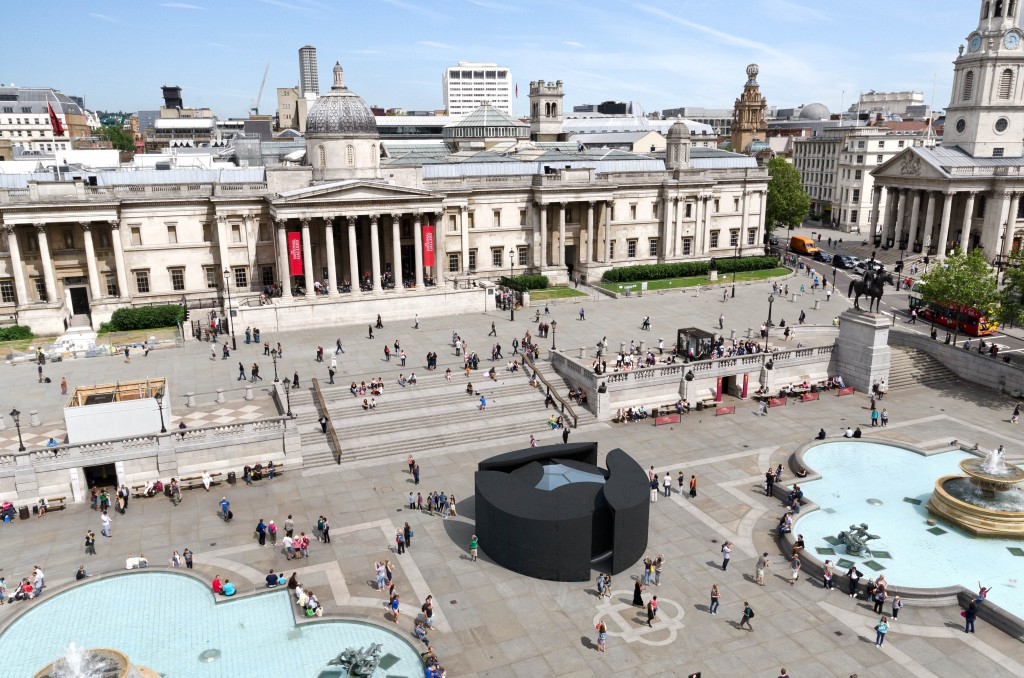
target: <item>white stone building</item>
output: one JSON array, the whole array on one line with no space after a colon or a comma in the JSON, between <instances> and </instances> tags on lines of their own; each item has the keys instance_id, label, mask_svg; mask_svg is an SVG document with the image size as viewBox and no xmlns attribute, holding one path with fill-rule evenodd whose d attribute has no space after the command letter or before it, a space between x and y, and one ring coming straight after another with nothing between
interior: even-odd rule
<instances>
[{"instance_id":1,"label":"white stone building","mask_svg":"<svg viewBox=\"0 0 1024 678\"><path fill-rule=\"evenodd\" d=\"M83 171L56 181L52 175L5 175L0 186L0 315L43 332L59 332L75 316L96 326L121 306L201 300L227 303L223 280L228 281L238 324L274 329L346 322L384 309L392 317L480 310L483 291L476 283L510 273L538 272L560 283L575 275L594 280L613 266L761 254L767 174L749 157L693 146L687 125L676 121L667 136L665 157L608 149L581 151L573 143L524 140L521 128L467 131L483 138L483 148L459 151L440 143L382 148L374 117L363 100L345 87L340 65L334 67L334 86L308 110L305 161L265 167L151 170ZM260 293L276 285L281 295L260 306ZM313 281L322 282L323 295L315 295Z\"/></svg>"},{"instance_id":2,"label":"white stone building","mask_svg":"<svg viewBox=\"0 0 1024 678\"><path fill-rule=\"evenodd\" d=\"M443 97L448 116L455 117L466 115L480 106L482 102L487 102L510 116L514 115L513 110L514 86L509 68L499 66L495 63L461 62L456 65L446 68L443 77Z\"/></svg>"}]
</instances>

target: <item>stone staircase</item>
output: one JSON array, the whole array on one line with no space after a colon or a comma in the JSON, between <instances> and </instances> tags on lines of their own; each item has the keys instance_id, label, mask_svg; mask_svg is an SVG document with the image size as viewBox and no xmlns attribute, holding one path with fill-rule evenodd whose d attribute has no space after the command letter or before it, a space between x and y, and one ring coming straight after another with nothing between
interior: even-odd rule
<instances>
[{"instance_id":1,"label":"stone staircase","mask_svg":"<svg viewBox=\"0 0 1024 678\"><path fill-rule=\"evenodd\" d=\"M320 381L320 387L342 447L342 463L379 457L415 455L426 450L474 444L483 446L518 440L525 445L531 433L539 434L547 429L545 422L552 412L544 407L543 391L530 387L526 375L501 373L495 383L478 373L473 375L474 388L487 398L487 410L478 410L479 397L466 394L466 378L459 372L449 384L441 371L419 376L417 386L400 387L393 379L385 382L384 395L377 397L377 409L371 413L361 409L362 398L352 397L347 383L332 385ZM308 467L335 463L332 452L317 422L320 415L310 389L291 395L292 409L301 433L304 465Z\"/></svg>"},{"instance_id":2,"label":"stone staircase","mask_svg":"<svg viewBox=\"0 0 1024 678\"><path fill-rule=\"evenodd\" d=\"M916 386L923 385L937 387L958 382L958 376L926 352L916 349L892 345L890 370L888 384L891 390L904 389Z\"/></svg>"}]
</instances>

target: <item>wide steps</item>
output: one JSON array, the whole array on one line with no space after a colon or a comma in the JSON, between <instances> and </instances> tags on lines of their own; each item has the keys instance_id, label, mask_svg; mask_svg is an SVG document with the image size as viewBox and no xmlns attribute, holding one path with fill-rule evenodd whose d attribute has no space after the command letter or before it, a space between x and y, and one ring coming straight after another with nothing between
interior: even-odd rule
<instances>
[{"instance_id":1,"label":"wide steps","mask_svg":"<svg viewBox=\"0 0 1024 678\"><path fill-rule=\"evenodd\" d=\"M941 386L958 382L958 376L929 354L921 350L899 347L893 347L888 384L891 389L902 389L921 385L932 386Z\"/></svg>"}]
</instances>

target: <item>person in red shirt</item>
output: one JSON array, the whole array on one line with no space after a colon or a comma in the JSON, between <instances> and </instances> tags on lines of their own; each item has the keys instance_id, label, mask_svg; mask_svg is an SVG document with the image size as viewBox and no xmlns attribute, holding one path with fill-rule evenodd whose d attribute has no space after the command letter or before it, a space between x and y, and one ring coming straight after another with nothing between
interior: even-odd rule
<instances>
[{"instance_id":1,"label":"person in red shirt","mask_svg":"<svg viewBox=\"0 0 1024 678\"><path fill-rule=\"evenodd\" d=\"M223 591L223 587L218 574L213 580L212 585L212 589L215 594L221 594Z\"/></svg>"}]
</instances>

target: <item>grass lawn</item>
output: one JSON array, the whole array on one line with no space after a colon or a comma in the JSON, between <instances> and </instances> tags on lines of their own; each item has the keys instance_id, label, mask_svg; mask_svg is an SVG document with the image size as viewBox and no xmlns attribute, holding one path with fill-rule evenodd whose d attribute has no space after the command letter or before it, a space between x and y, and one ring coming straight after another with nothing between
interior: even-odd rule
<instances>
[{"instance_id":1,"label":"grass lawn","mask_svg":"<svg viewBox=\"0 0 1024 678\"><path fill-rule=\"evenodd\" d=\"M647 281L647 291L690 287L708 284L706 275L680 278L675 278ZM738 272L736 276L736 282L763 280L788 275L791 271L787 268L779 268L756 271ZM632 294L641 290L641 280L627 283L600 283L598 287L617 293L625 293L630 285ZM720 273L717 284L732 283L732 274Z\"/></svg>"},{"instance_id":2,"label":"grass lawn","mask_svg":"<svg viewBox=\"0 0 1024 678\"><path fill-rule=\"evenodd\" d=\"M529 291L531 300L544 300L577 297L584 297L588 295L575 289L567 287L552 287L550 288Z\"/></svg>"}]
</instances>

